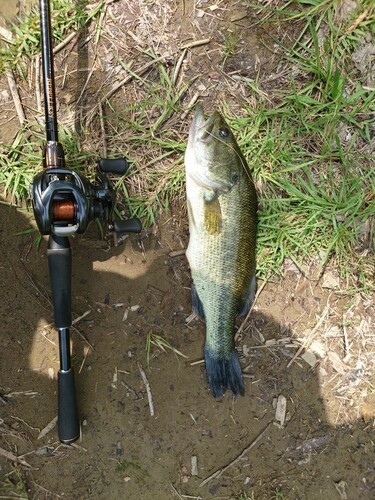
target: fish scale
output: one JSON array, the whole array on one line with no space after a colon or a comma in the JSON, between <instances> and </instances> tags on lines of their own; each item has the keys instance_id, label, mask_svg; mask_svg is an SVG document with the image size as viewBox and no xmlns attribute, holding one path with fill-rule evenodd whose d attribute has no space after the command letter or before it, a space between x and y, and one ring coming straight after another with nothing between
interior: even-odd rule
<instances>
[{"instance_id":1,"label":"fish scale","mask_svg":"<svg viewBox=\"0 0 375 500\"><path fill-rule=\"evenodd\" d=\"M187 255L193 281L193 305L206 322L205 362L209 385L214 396L219 398L229 388L237 395L244 392L241 370L234 343L234 329L236 316L247 311L253 299L255 288L255 246L257 215L257 197L248 167L227 124L218 112L206 118L202 108L198 106L190 132L187 150L185 157L186 175L186 186L190 234ZM224 131L229 134L223 138Z\"/></svg>"}]
</instances>

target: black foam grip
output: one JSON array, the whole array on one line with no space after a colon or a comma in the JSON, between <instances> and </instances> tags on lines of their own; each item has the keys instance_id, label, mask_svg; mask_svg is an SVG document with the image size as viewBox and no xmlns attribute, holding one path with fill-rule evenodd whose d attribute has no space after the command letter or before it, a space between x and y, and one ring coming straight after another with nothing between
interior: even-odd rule
<instances>
[{"instance_id":1,"label":"black foam grip","mask_svg":"<svg viewBox=\"0 0 375 500\"><path fill-rule=\"evenodd\" d=\"M71 275L72 271L71 260L71 251L70 246L63 249L63 244L68 245L67 238L62 238L52 234L49 240L47 252L50 277L54 309L55 323L57 328L69 328L72 320L71 315Z\"/></svg>"},{"instance_id":2,"label":"black foam grip","mask_svg":"<svg viewBox=\"0 0 375 500\"><path fill-rule=\"evenodd\" d=\"M103 159L99 160L99 167L102 172L107 173L122 174L120 175L125 174L128 168L128 163L126 159L124 158L120 158L116 159Z\"/></svg>"},{"instance_id":3,"label":"black foam grip","mask_svg":"<svg viewBox=\"0 0 375 500\"><path fill-rule=\"evenodd\" d=\"M58 371L58 434L61 442L67 444L74 442L80 437L80 428L75 393L74 374L72 368L67 371Z\"/></svg>"}]
</instances>

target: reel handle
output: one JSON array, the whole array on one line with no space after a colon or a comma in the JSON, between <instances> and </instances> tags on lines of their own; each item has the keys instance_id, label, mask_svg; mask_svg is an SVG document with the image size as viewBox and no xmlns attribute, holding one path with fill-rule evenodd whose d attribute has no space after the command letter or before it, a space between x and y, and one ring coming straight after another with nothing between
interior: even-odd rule
<instances>
[{"instance_id":1,"label":"reel handle","mask_svg":"<svg viewBox=\"0 0 375 500\"><path fill-rule=\"evenodd\" d=\"M141 221L137 218L131 218L133 219L123 220L115 220L113 223L113 231L118 234L121 233L137 233L141 232L142 228L142 226Z\"/></svg>"},{"instance_id":2,"label":"reel handle","mask_svg":"<svg viewBox=\"0 0 375 500\"><path fill-rule=\"evenodd\" d=\"M127 171L129 166L126 158L110 159L104 158L99 160L98 165L101 172L106 173L111 173L121 175L125 174Z\"/></svg>"}]
</instances>

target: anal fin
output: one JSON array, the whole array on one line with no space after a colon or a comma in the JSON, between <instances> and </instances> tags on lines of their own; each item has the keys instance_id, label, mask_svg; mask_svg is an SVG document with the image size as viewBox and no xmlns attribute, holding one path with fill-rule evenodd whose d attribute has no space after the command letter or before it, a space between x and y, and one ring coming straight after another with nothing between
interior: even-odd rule
<instances>
[{"instance_id":1,"label":"anal fin","mask_svg":"<svg viewBox=\"0 0 375 500\"><path fill-rule=\"evenodd\" d=\"M237 309L237 316L240 317L246 315L250 309L251 306L254 300L256 289L256 280L255 271L249 283L249 284L242 296Z\"/></svg>"},{"instance_id":2,"label":"anal fin","mask_svg":"<svg viewBox=\"0 0 375 500\"><path fill-rule=\"evenodd\" d=\"M192 305L195 311L200 318L200 319L205 320L205 316L204 312L203 305L200 299L195 286L193 282L191 286Z\"/></svg>"}]
</instances>

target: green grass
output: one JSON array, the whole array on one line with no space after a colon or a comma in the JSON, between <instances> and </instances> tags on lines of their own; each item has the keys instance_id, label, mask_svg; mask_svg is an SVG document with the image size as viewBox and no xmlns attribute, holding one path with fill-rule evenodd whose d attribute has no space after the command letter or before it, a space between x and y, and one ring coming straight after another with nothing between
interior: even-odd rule
<instances>
[{"instance_id":1,"label":"green grass","mask_svg":"<svg viewBox=\"0 0 375 500\"><path fill-rule=\"evenodd\" d=\"M41 145L45 142L44 130L36 124L31 127L28 126L19 130L12 144L9 145L3 144L0 150L0 184L3 188L4 195L12 198L16 203L20 204L29 197L29 186L34 176L42 167L42 152ZM59 139L63 143L66 160L70 168L88 175L92 179L93 175L89 167L95 157L93 151L84 151L81 147L79 137L73 133L70 129L61 126L59 130Z\"/></svg>"},{"instance_id":2,"label":"green grass","mask_svg":"<svg viewBox=\"0 0 375 500\"><path fill-rule=\"evenodd\" d=\"M370 285L371 262L374 246L374 213L375 169L368 147L371 139L375 94L366 84L366 79L352 63L353 54L374 31L374 10L368 1L358 2L358 9L344 21L336 22L334 0L277 2L278 9L264 11L263 20L284 23L294 35L294 45L280 48L282 63L287 70L284 82L267 96L261 80L243 82L248 99L241 99L239 106L230 107L223 102L221 107L236 135L256 181L260 201L258 243L258 273L260 277L279 272L285 257L289 257L309 276L317 277L331 259L335 260L348 289L368 291ZM147 75L137 75L137 69L131 68L134 85L126 86L130 93L127 98L116 96L106 103L107 145L110 157L126 155L132 164L127 175L113 181L130 214L141 216L146 227L154 222L159 211L168 207L177 199L183 204L185 198L183 157L190 118L182 120L184 98L191 82L180 82L175 76L176 66L156 60L156 56L149 52L146 57L155 63ZM44 140L43 131L34 126L19 132L14 144L0 149L0 181L7 193L19 202L27 197L28 185L41 161L40 145ZM77 168L92 178L95 160L100 154L100 139L92 132L100 128L99 117L81 138L67 127L61 127L60 139L64 146L69 167ZM89 19L85 17L68 26L56 28L58 40L63 39L69 29L76 29ZM35 53L37 45L21 50L22 42L14 40L17 54ZM356 26L355 21L366 8L367 16ZM224 53L232 51L229 37L224 44ZM118 64L127 67L118 55ZM37 28L33 37L38 41Z\"/></svg>"},{"instance_id":3,"label":"green grass","mask_svg":"<svg viewBox=\"0 0 375 500\"><path fill-rule=\"evenodd\" d=\"M283 494L281 490L277 489L276 488L275 495L275 500L282 500L286 498L284 494Z\"/></svg>"},{"instance_id":4,"label":"green grass","mask_svg":"<svg viewBox=\"0 0 375 500\"><path fill-rule=\"evenodd\" d=\"M13 35L12 40L7 42L7 47L0 50L0 72L11 69L16 69L21 77L26 77L30 58L40 53L40 24L38 3L36 0L29 9L12 24L12 30ZM69 33L73 31L76 32L86 26L102 12L105 2L101 0L89 8L85 7L86 2L83 0L75 2L71 0L51 0L51 22L54 41L56 45L64 40Z\"/></svg>"},{"instance_id":5,"label":"green grass","mask_svg":"<svg viewBox=\"0 0 375 500\"><path fill-rule=\"evenodd\" d=\"M294 46L286 49L286 58L293 66L295 75L290 76L288 86L279 92L272 107L257 94L257 108L246 106L245 117L229 117L260 189L261 206L258 238L259 274L268 274L271 268L276 272L287 255L300 266L317 258L321 270L333 255L343 276L353 270L352 265L356 260L357 274L352 285L365 289L370 284L364 277L368 253L372 253L374 242L363 242L361 238L366 223L374 219L375 171L373 161L368 153L362 151L364 145L369 143L371 134L370 126L373 119L375 92L364 88L351 63L351 55L366 34L361 25L351 35L351 42L343 34L344 27L338 27L333 22L332 2L298 2L314 4L304 15L306 25L302 29L304 36L299 38ZM318 40L317 28L322 22L321 11L323 7L327 33L323 45ZM256 83L252 83L251 91L256 93Z\"/></svg>"},{"instance_id":6,"label":"green grass","mask_svg":"<svg viewBox=\"0 0 375 500\"><path fill-rule=\"evenodd\" d=\"M233 31L229 30L225 30L222 34L224 41L224 46L222 56L223 58L222 65L224 68L226 63L229 58L235 56L239 52L240 48L239 49L240 39L236 29Z\"/></svg>"},{"instance_id":7,"label":"green grass","mask_svg":"<svg viewBox=\"0 0 375 500\"><path fill-rule=\"evenodd\" d=\"M135 476L142 480L145 480L149 475L148 471L136 463L130 461L124 460L120 462L119 462L116 468L117 471L121 473L125 472Z\"/></svg>"},{"instance_id":8,"label":"green grass","mask_svg":"<svg viewBox=\"0 0 375 500\"><path fill-rule=\"evenodd\" d=\"M120 106L115 107L108 103L108 109L107 117L109 125L108 138L109 146L113 155L122 154L126 147L126 154L132 165L128 177L119 179L116 186L126 199L130 213L142 218L146 226L154 223L156 215L160 209L168 208L173 200L184 195L184 177L183 156L186 146L186 136L180 134L171 126L171 122L178 124L177 119L182 110L181 102L190 82L178 84L174 81L175 67L171 67L161 63L156 63L150 76L147 81L136 76L136 83L134 87L137 97L135 102L122 102ZM156 59L154 54L149 53L150 60Z\"/></svg>"},{"instance_id":9,"label":"green grass","mask_svg":"<svg viewBox=\"0 0 375 500\"><path fill-rule=\"evenodd\" d=\"M146 362L148 369L150 366L153 348L158 349L163 352L172 351L175 355L177 360L179 356L186 358L188 357L175 348L164 338L160 335L155 334L150 331L147 335L146 340L146 348L145 346L146 354Z\"/></svg>"},{"instance_id":10,"label":"green grass","mask_svg":"<svg viewBox=\"0 0 375 500\"><path fill-rule=\"evenodd\" d=\"M25 499L29 498L27 485L26 481L25 474L20 467L16 467L7 475L4 481L0 482L0 498L6 498L13 499L11 498Z\"/></svg>"}]
</instances>

